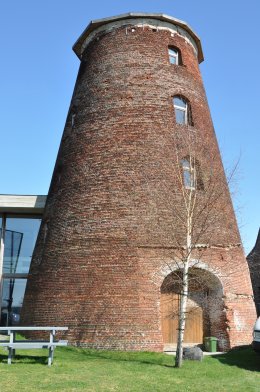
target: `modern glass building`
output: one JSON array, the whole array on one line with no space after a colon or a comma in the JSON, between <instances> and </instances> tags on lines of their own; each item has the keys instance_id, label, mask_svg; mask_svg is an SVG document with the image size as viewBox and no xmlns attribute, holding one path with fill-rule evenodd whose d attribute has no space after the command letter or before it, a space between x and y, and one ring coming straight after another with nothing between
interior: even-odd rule
<instances>
[{"instance_id":1,"label":"modern glass building","mask_svg":"<svg viewBox=\"0 0 260 392\"><path fill-rule=\"evenodd\" d=\"M0 302L1 306L0 313L0 325L2 326L19 324L21 311L31 260L41 221L46 199L46 196L18 195L0 195L0 296Z\"/></svg>"}]
</instances>

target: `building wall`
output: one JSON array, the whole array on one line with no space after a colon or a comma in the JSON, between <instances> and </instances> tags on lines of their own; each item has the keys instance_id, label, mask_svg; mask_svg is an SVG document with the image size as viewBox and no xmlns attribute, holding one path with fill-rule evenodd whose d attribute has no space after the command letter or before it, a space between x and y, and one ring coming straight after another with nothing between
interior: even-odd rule
<instances>
[{"instance_id":1,"label":"building wall","mask_svg":"<svg viewBox=\"0 0 260 392\"><path fill-rule=\"evenodd\" d=\"M250 272L251 280L253 289L254 297L255 304L258 317L260 316L260 231L259 231L255 246L254 247L247 257L247 260Z\"/></svg>"},{"instance_id":2,"label":"building wall","mask_svg":"<svg viewBox=\"0 0 260 392\"><path fill-rule=\"evenodd\" d=\"M65 325L69 327L68 337L72 343L101 348L161 350L163 346L160 316L160 288L165 276L161 273L172 259L176 237L182 238L183 233L173 215L171 206L181 204L178 194L171 191L178 186L172 170L176 162L174 137L189 132L201 141L203 147L200 159L201 170L207 170L209 156L214 156L214 168L221 179L223 189L218 216L211 227L210 240L200 239L207 244L200 259L220 277L223 283L223 297L222 322L216 321L217 333L223 337L223 347L250 342L254 313L251 288L244 256L207 102L194 46L186 37L169 29L159 29L152 26L138 26L132 21L132 25L118 26L93 34L82 56L80 68L55 167L40 233L34 255L25 297L23 323L38 325ZM175 121L172 100L173 95L182 95L189 100L192 110L192 126L177 125ZM177 47L181 52L183 66L169 64L168 45ZM180 137L179 150L185 152L185 147Z\"/></svg>"}]
</instances>

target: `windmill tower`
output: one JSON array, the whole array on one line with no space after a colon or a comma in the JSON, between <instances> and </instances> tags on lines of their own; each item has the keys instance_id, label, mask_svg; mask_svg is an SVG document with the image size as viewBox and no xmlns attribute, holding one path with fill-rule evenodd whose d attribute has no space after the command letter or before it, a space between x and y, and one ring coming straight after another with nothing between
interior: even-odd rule
<instances>
[{"instance_id":1,"label":"windmill tower","mask_svg":"<svg viewBox=\"0 0 260 392\"><path fill-rule=\"evenodd\" d=\"M182 151L184 139L189 135L190 140L200 140L203 147L194 165L199 165L200 181L191 184L191 172L196 167L189 164L191 155L183 152L182 163L184 188L199 186L201 193L205 192L205 175L207 168L213 164L224 187L221 197L225 210L225 216L219 215L211 228L210 242L202 243L203 254L193 273L204 282L203 290L195 289L191 301L196 309L188 321L187 343L200 343L206 333L218 337L221 348L251 342L251 331L255 316L249 275L229 194L199 68L203 55L200 39L186 23L164 14L128 13L91 22L72 48L80 60L80 67L51 183L42 224L32 262L23 308L23 323L38 325L65 325L69 327L68 337L70 341L87 347L135 350L161 350L165 344L175 344L176 326L174 319L164 314L169 311L166 299L170 299L172 307L179 297L173 289L168 290L167 281L175 269L173 251L176 247L176 238L182 235L178 221L171 208L179 204L178 198L172 190L176 188L176 177L173 169L176 165L176 151ZM215 304L205 307L200 291ZM239 272L234 276L234 265Z\"/></svg>"}]
</instances>

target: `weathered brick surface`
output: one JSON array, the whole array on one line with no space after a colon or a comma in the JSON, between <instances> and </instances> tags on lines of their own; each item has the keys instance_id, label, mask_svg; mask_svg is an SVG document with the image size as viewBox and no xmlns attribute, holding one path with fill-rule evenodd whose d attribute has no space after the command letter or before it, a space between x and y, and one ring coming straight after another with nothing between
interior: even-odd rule
<instances>
[{"instance_id":1,"label":"weathered brick surface","mask_svg":"<svg viewBox=\"0 0 260 392\"><path fill-rule=\"evenodd\" d=\"M23 309L23 323L38 325L65 325L69 327L68 337L72 343L90 347L136 350L161 350L163 346L160 316L160 289L165 277L165 270L173 258L174 235L182 235L170 206L179 204L178 196L168 190L177 187L172 168L174 163L173 134L189 132L188 127L175 124L172 96L180 94L188 99L192 108L193 132L204 141L205 150L200 162L202 172L208 163L207 159L214 151L215 163L224 184L225 178L196 56L192 47L183 37L165 30L154 31L150 28L136 28L134 32L123 27L101 35L90 43L84 52L54 171L42 224L33 259ZM250 342L252 325L255 318L250 282L229 193L225 187L222 198L226 212L219 216L211 232L209 246L200 258L209 270L214 270L221 287L219 317L212 322L211 332L221 339L223 348ZM183 66L176 66L169 63L167 49L171 44L181 51Z\"/></svg>"}]
</instances>

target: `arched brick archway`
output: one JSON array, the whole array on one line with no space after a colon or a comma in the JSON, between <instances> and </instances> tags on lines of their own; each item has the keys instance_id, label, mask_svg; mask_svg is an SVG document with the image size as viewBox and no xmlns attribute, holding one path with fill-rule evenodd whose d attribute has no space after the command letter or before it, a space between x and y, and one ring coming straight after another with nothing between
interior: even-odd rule
<instances>
[{"instance_id":1,"label":"arched brick archway","mask_svg":"<svg viewBox=\"0 0 260 392\"><path fill-rule=\"evenodd\" d=\"M223 298L223 287L220 278L215 274L204 264L197 265L194 263L190 269L189 274L189 290L186 319L186 326L184 338L184 343L188 345L197 344L202 344L204 336L216 336L219 340L219 349L223 350L228 344L228 337L226 331L226 325L225 312ZM178 317L181 288L181 270L177 269L173 269L164 279L160 288L161 296L160 304L161 316L161 325L164 345L166 349L176 346L177 340Z\"/></svg>"}]
</instances>

